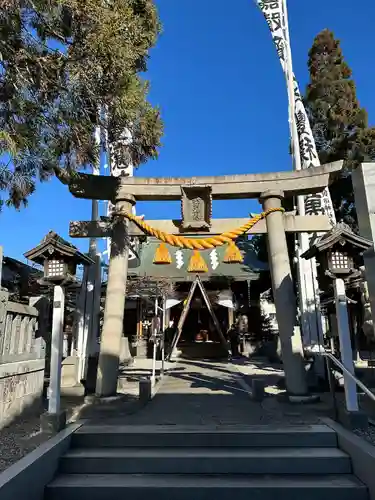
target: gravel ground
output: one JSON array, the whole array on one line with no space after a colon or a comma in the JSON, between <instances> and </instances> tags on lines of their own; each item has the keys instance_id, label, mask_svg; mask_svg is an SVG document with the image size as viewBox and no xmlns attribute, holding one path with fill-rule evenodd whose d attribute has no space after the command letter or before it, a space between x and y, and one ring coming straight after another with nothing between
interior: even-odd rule
<instances>
[{"instance_id":1,"label":"gravel ground","mask_svg":"<svg viewBox=\"0 0 375 500\"><path fill-rule=\"evenodd\" d=\"M373 445L375 445L375 425L370 424L367 430L359 430L359 429L354 431L355 434L363 438L369 442Z\"/></svg>"},{"instance_id":2,"label":"gravel ground","mask_svg":"<svg viewBox=\"0 0 375 500\"><path fill-rule=\"evenodd\" d=\"M36 448L52 436L42 432L40 428L40 414L26 417L15 421L4 429L0 430L0 473ZM89 403L84 404L83 397L79 398L70 396L62 398L62 408L66 410L68 422L73 422L80 419L99 419L108 418L109 415L121 416L134 412L134 403L136 399L133 394L123 394L121 398L117 401L111 402L106 402L106 404L97 406Z\"/></svg>"},{"instance_id":3,"label":"gravel ground","mask_svg":"<svg viewBox=\"0 0 375 500\"><path fill-rule=\"evenodd\" d=\"M88 404L84 404L80 391L76 395L73 389L71 396L66 396L62 398L62 408L67 411L67 419L71 422L81 418L102 418L114 414L118 416L131 413L134 406L134 400L137 399L138 391L138 384L137 379L141 376L147 375L151 368L150 360L142 360L132 367L124 368L120 377L126 381L121 392L125 395L120 401L109 404L101 405L102 408ZM19 419L0 431L0 473L4 470L32 451L52 436L48 434L41 432L40 425L40 414ZM135 381L127 380L134 377Z\"/></svg>"},{"instance_id":4,"label":"gravel ground","mask_svg":"<svg viewBox=\"0 0 375 500\"><path fill-rule=\"evenodd\" d=\"M4 470L24 456L32 451L49 438L40 431L39 416L34 416L24 420L20 420L1 430L0 433L0 472Z\"/></svg>"},{"instance_id":5,"label":"gravel ground","mask_svg":"<svg viewBox=\"0 0 375 500\"><path fill-rule=\"evenodd\" d=\"M0 430L0 473L4 470L32 451L44 442L48 440L52 435L43 433L40 428L40 414L33 414L16 420L8 426ZM83 406L83 397L63 397L61 401L61 407L67 411L67 417L68 421L73 421L79 418L80 413Z\"/></svg>"}]
</instances>

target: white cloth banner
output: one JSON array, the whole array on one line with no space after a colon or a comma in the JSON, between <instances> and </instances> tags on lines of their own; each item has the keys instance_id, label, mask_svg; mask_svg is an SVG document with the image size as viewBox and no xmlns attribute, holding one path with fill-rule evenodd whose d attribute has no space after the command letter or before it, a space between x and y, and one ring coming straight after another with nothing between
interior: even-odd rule
<instances>
[{"instance_id":1,"label":"white cloth banner","mask_svg":"<svg viewBox=\"0 0 375 500\"><path fill-rule=\"evenodd\" d=\"M129 155L127 164L122 158L126 152L126 146L130 144L132 138L131 133L128 129L125 129L119 140L108 144L108 154L110 159L109 163L110 169L110 175L116 177L124 176L129 177L133 177L134 172L134 168ZM132 237L130 241L128 261L135 260L137 256L134 250L136 246L136 240ZM107 214L108 217L112 217L115 207L111 201L108 201ZM107 238L107 245L108 259L110 256L111 238ZM132 211L133 215L136 215L136 207L134 205Z\"/></svg>"},{"instance_id":2,"label":"white cloth banner","mask_svg":"<svg viewBox=\"0 0 375 500\"><path fill-rule=\"evenodd\" d=\"M182 302L182 300L174 299L167 299L165 302L165 308L166 310L170 309L176 305Z\"/></svg>"},{"instance_id":3,"label":"white cloth banner","mask_svg":"<svg viewBox=\"0 0 375 500\"><path fill-rule=\"evenodd\" d=\"M295 105L295 116L299 140L300 148L301 161L303 169L313 167L320 166L320 162L310 124L302 99L297 80L293 73ZM287 55L286 51L287 45L286 26L282 0L256 0L259 7L264 15L271 32L282 68L285 74L287 73L286 59ZM331 197L327 187L322 193L310 194L305 197L305 211L306 215L312 215L327 214L333 226L336 222Z\"/></svg>"},{"instance_id":4,"label":"white cloth banner","mask_svg":"<svg viewBox=\"0 0 375 500\"><path fill-rule=\"evenodd\" d=\"M234 304L232 300L230 299L221 299L223 300L218 300L217 303L219 305L225 307L229 309L234 309Z\"/></svg>"},{"instance_id":5,"label":"white cloth banner","mask_svg":"<svg viewBox=\"0 0 375 500\"><path fill-rule=\"evenodd\" d=\"M234 309L233 294L231 291L223 290L225 291L220 292L216 300L217 304L227 308Z\"/></svg>"},{"instance_id":6,"label":"white cloth banner","mask_svg":"<svg viewBox=\"0 0 375 500\"><path fill-rule=\"evenodd\" d=\"M120 138L115 142L109 143L110 163L110 175L117 177L121 176L132 177L134 172L134 167L127 147L131 144L132 139L132 135L129 129L125 129Z\"/></svg>"}]
</instances>

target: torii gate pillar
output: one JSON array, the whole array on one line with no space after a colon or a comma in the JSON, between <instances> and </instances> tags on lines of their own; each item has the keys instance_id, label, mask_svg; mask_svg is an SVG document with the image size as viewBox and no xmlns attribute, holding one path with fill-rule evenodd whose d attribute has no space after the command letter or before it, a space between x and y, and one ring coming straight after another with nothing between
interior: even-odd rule
<instances>
[{"instance_id":1,"label":"torii gate pillar","mask_svg":"<svg viewBox=\"0 0 375 500\"><path fill-rule=\"evenodd\" d=\"M266 217L268 240L268 249L270 270L280 339L287 391L290 396L306 396L308 391L304 363L302 343L300 335L296 331L295 327L296 317L296 299L293 284L282 212L276 211ZM268 191L261 194L260 198L264 211L274 208L280 208L284 193L280 191Z\"/></svg>"},{"instance_id":2,"label":"torii gate pillar","mask_svg":"<svg viewBox=\"0 0 375 500\"><path fill-rule=\"evenodd\" d=\"M96 387L97 396L104 397L116 394L118 377L119 357L123 327L128 266L129 245L128 228L128 221L120 212L132 212L132 208L135 203L135 197L122 192L121 186L116 195L115 204L115 214L112 232L111 251L109 265L103 327L101 340Z\"/></svg>"}]
</instances>

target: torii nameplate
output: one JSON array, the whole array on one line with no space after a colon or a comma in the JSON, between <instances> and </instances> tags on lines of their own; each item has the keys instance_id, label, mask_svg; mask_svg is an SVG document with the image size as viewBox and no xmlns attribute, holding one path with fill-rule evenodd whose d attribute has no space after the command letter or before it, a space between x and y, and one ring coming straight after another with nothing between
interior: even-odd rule
<instances>
[{"instance_id":1,"label":"torii nameplate","mask_svg":"<svg viewBox=\"0 0 375 500\"><path fill-rule=\"evenodd\" d=\"M185 230L199 231L203 230L208 231L211 225L212 205L212 190L211 186L181 186L181 200L182 222L182 229Z\"/></svg>"}]
</instances>

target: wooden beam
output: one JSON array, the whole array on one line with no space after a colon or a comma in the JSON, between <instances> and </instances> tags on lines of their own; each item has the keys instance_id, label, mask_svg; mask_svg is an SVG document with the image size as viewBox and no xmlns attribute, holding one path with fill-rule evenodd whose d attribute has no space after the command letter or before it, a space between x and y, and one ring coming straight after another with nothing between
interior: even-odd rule
<instances>
[{"instance_id":1,"label":"wooden beam","mask_svg":"<svg viewBox=\"0 0 375 500\"><path fill-rule=\"evenodd\" d=\"M284 226L286 232L299 233L319 233L329 231L332 227L327 216L322 215L316 216L297 216L292 213L286 213L284 217ZM76 221L70 223L70 237L74 238L101 237L111 237L111 231L110 222ZM210 232L199 232L191 236L203 235L201 236L215 235L235 229L247 223L249 218L229 218L227 219L212 219L212 224ZM148 220L147 223L154 228L172 234L190 234L182 231L182 220ZM247 234L263 234L267 233L265 220L260 220ZM135 223L129 222L129 236L137 237L146 235Z\"/></svg>"},{"instance_id":2,"label":"wooden beam","mask_svg":"<svg viewBox=\"0 0 375 500\"><path fill-rule=\"evenodd\" d=\"M77 174L68 186L74 196L80 198L106 200L113 199L116 195L121 198L121 193L130 194L140 201L175 200L181 200L181 186L211 186L213 199L243 199L258 198L264 192L270 190L283 191L287 197L321 192L332 181L332 175L341 170L343 162L340 161L318 167L311 168L298 171L288 171L259 174L231 175L217 176L206 176L186 178L155 178L96 176L89 174Z\"/></svg>"}]
</instances>

